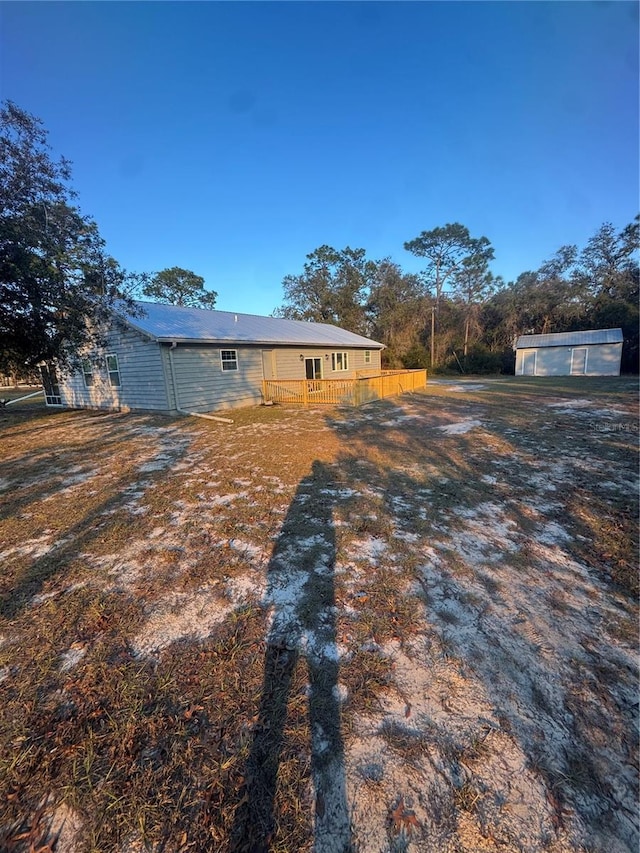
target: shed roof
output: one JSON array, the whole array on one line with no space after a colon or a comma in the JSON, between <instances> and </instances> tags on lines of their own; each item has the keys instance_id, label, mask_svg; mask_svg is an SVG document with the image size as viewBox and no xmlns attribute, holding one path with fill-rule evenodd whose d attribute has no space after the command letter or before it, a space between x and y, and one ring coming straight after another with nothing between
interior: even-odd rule
<instances>
[{"instance_id":1,"label":"shed roof","mask_svg":"<svg viewBox=\"0 0 640 853\"><path fill-rule=\"evenodd\" d=\"M620 343L624 340L621 328L612 329L594 330L520 336L516 343L516 349L567 346L576 346L592 344L603 344Z\"/></svg>"},{"instance_id":2,"label":"shed roof","mask_svg":"<svg viewBox=\"0 0 640 853\"><path fill-rule=\"evenodd\" d=\"M368 349L385 348L382 344L333 325L286 319L138 301L134 304L140 312L138 317L124 312L120 313L126 323L152 339L160 342L207 343L235 343L326 346L344 346Z\"/></svg>"}]
</instances>

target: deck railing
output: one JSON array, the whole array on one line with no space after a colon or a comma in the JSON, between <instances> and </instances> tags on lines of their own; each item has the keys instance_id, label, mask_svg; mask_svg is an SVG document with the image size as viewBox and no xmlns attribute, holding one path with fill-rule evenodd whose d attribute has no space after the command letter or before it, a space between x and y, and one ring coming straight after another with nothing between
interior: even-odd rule
<instances>
[{"instance_id":1,"label":"deck railing","mask_svg":"<svg viewBox=\"0 0 640 853\"><path fill-rule=\"evenodd\" d=\"M340 404L357 405L423 388L426 386L427 377L426 370L398 370L394 371L360 372L353 379L316 379L282 380L272 379L263 381L263 397L265 402L296 404L301 405L336 405Z\"/></svg>"}]
</instances>

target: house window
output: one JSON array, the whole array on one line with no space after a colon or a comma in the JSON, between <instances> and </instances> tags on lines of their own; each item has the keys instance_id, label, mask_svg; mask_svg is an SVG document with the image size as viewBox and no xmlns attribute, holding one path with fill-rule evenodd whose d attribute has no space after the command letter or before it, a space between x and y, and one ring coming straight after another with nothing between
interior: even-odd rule
<instances>
[{"instance_id":1,"label":"house window","mask_svg":"<svg viewBox=\"0 0 640 853\"><path fill-rule=\"evenodd\" d=\"M365 350L364 353L364 360L365 364L370 364L371 362L371 351L369 350Z\"/></svg>"},{"instance_id":2,"label":"house window","mask_svg":"<svg viewBox=\"0 0 640 853\"><path fill-rule=\"evenodd\" d=\"M57 406L62 405L61 395L56 372L55 367L52 363L41 363L40 368L41 375L45 396L45 401L47 406Z\"/></svg>"},{"instance_id":3,"label":"house window","mask_svg":"<svg viewBox=\"0 0 640 853\"><path fill-rule=\"evenodd\" d=\"M121 380L117 356L114 354L108 354L106 357L106 364L110 385L113 387L121 387Z\"/></svg>"},{"instance_id":4,"label":"house window","mask_svg":"<svg viewBox=\"0 0 640 853\"><path fill-rule=\"evenodd\" d=\"M93 365L90 359L86 358L82 360L82 371L85 385L87 388L92 386L94 383L93 369Z\"/></svg>"},{"instance_id":5,"label":"house window","mask_svg":"<svg viewBox=\"0 0 640 853\"><path fill-rule=\"evenodd\" d=\"M228 371L234 371L238 370L238 365L237 350L221 350L221 367L223 372Z\"/></svg>"},{"instance_id":6,"label":"house window","mask_svg":"<svg viewBox=\"0 0 640 853\"><path fill-rule=\"evenodd\" d=\"M332 371L348 371L348 352L333 352L332 355Z\"/></svg>"}]
</instances>

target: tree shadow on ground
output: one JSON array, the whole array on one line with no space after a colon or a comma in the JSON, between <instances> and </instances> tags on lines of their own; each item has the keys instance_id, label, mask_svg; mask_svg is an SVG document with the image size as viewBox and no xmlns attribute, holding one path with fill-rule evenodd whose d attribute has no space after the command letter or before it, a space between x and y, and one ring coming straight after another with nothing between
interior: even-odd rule
<instances>
[{"instance_id":1,"label":"tree shadow on ground","mask_svg":"<svg viewBox=\"0 0 640 853\"><path fill-rule=\"evenodd\" d=\"M23 611L32 597L42 592L45 584L57 575L63 576L76 558L104 536L106 520L124 507L131 498L129 490L137 485L142 477L151 480L162 477L162 469L145 470L132 459L130 468L107 482L104 496L92 503L89 492L86 502L75 515L63 516L64 508L59 502L64 493L65 478L81 467L83 472L98 473L103 461L110 453L125 458L134 451L142 429L158 426L151 418L137 418L129 432L124 432L122 423L109 414L92 412L81 416L75 425L76 430L95 428L99 433L83 444L59 449L54 438L43 449L36 451L27 446L11 460L11 470L5 478L16 484L16 491L10 488L0 495L0 521L20 517L24 510L35 511L47 500L56 501L61 529L58 535L44 551L23 568L10 567L0 579L0 619L13 620ZM152 463L164 453L170 453L174 463L179 459L185 449L178 442L169 449L158 445L147 461ZM94 489L95 483L74 482L80 495L85 488ZM125 523L135 530L135 518L127 514ZM6 543L12 547L25 544L15 540Z\"/></svg>"},{"instance_id":2,"label":"tree shadow on ground","mask_svg":"<svg viewBox=\"0 0 640 853\"><path fill-rule=\"evenodd\" d=\"M333 508L341 494L328 465L315 461L310 475L300 482L277 540L268 568L267 599L273 608L272 620L267 640L261 701L250 754L246 765L244 789L237 809L229 849L234 853L267 853L275 829L274 800L293 676L300 657L307 662L309 682L309 711L311 734L311 767L315 797L314 836L314 853L348 853L352 850L350 820L347 801L338 681L339 666L336 636L335 573L336 551Z\"/></svg>"},{"instance_id":3,"label":"tree shadow on ground","mask_svg":"<svg viewBox=\"0 0 640 853\"><path fill-rule=\"evenodd\" d=\"M634 683L629 666L630 651L606 636L607 612L629 624L636 609L633 597L609 584L601 562L588 565L582 561L581 508L571 503L575 487L583 484L588 496L597 495L598 473L584 474L583 459L605 459L601 439L576 423L566 435L552 428L533 431L529 401L515 399L505 411L502 399L486 394L479 400L417 396L352 414L330 416L326 422L345 438L345 450L337 461L343 481L358 494L376 496L377 527L368 537L397 538L392 550L410 556L430 642L457 665L459 674L493 705L494 718L526 758L529 772L542 781L556 832L568 825L567 814L576 813L575 825L594 841L593 849L607 849L613 838L637 845L637 814L628 809L636 789L631 751L636 742L637 704L632 697ZM534 845L523 818L509 829L514 844ZM430 742L430 720L414 717L414 730ZM624 452L612 457L612 477L624 470ZM558 472L540 466L548 460L562 460ZM464 421L469 428L447 432L441 428ZM453 715L447 729L455 734L458 721ZM392 560L385 568L393 574L399 566ZM495 824L504 834L506 821Z\"/></svg>"}]
</instances>

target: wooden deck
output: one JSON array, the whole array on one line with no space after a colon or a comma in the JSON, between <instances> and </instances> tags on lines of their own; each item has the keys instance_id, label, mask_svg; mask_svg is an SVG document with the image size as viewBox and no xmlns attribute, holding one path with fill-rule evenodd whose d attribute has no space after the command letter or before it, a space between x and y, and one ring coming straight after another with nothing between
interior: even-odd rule
<instances>
[{"instance_id":1,"label":"wooden deck","mask_svg":"<svg viewBox=\"0 0 640 853\"><path fill-rule=\"evenodd\" d=\"M363 371L350 379L337 379L263 380L263 397L265 402L305 405L358 405L426 387L427 375L426 370L396 370L375 372Z\"/></svg>"}]
</instances>

